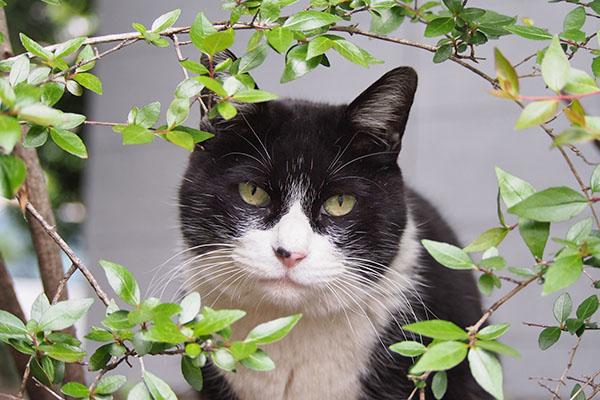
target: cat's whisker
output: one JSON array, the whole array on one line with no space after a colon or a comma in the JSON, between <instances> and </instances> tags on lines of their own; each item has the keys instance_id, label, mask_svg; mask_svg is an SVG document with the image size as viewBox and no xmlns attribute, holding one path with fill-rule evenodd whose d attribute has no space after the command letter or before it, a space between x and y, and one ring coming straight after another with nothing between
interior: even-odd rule
<instances>
[{"instance_id":1,"label":"cat's whisker","mask_svg":"<svg viewBox=\"0 0 600 400\"><path fill-rule=\"evenodd\" d=\"M347 162L334 170L330 175L334 176L342 170L348 166L354 163L370 157L372 157L380 155L391 154L395 154L394 152L388 151L384 151L380 152L375 152L360 156L353 159Z\"/></svg>"}]
</instances>

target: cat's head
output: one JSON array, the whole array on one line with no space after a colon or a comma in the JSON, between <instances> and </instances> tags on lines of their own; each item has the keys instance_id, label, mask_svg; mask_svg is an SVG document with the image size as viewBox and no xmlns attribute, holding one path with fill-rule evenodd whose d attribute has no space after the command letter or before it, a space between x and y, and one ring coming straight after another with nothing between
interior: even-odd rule
<instances>
[{"instance_id":1,"label":"cat's head","mask_svg":"<svg viewBox=\"0 0 600 400\"><path fill-rule=\"evenodd\" d=\"M396 162L417 83L416 73L408 66L389 71L348 105L331 105L292 100L279 100L242 107L236 117L228 121L217 119L203 122L203 127L216 135L193 152L180 191L180 221L185 244L194 256L188 267L186 284L189 289L197 288L209 303L216 298L231 300L233 307L248 307L265 304L291 311L325 313L358 305L357 300L367 295L385 279L389 267L399 255L400 242L407 228L407 214L402 177Z\"/></svg>"}]
</instances>

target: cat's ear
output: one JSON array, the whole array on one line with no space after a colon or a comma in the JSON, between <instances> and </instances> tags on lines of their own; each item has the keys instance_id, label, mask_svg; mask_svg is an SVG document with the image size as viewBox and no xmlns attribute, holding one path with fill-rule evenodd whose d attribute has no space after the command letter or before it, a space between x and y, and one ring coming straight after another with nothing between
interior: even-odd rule
<instances>
[{"instance_id":1,"label":"cat's ear","mask_svg":"<svg viewBox=\"0 0 600 400\"><path fill-rule=\"evenodd\" d=\"M399 67L388 72L357 97L344 111L342 123L353 135L351 146L357 150L363 152L386 151L399 152L401 147L401 141L406 125L417 86L417 74L411 67Z\"/></svg>"}]
</instances>

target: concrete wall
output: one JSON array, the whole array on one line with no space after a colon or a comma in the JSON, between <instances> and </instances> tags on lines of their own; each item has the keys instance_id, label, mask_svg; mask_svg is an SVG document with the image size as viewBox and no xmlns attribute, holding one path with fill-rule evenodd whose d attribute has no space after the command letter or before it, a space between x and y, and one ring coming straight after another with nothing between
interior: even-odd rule
<instances>
[{"instance_id":1,"label":"concrete wall","mask_svg":"<svg viewBox=\"0 0 600 400\"><path fill-rule=\"evenodd\" d=\"M450 61L437 66L431 62L432 54L421 50L360 38L352 38L387 63L364 69L332 55L332 69L321 68L298 81L280 86L279 78L283 69L283 58L271 55L266 63L253 74L260 86L283 97L296 97L336 103L349 101L390 68L409 64L419 72L420 83L405 137L400 162L407 181L433 201L466 243L488 228L497 226L496 207L497 188L494 165L527 180L539 189L552 185L577 186L557 151L549 151L550 142L538 128L515 132L512 128L519 114L518 106L486 94L490 84ZM105 128L90 128L89 135L90 155L86 193L89 218L86 230L87 260L96 276L103 276L97 260L101 258L121 263L133 271L144 291L153 277L163 275L172 262L159 273L156 268L178 252L179 244L176 211L176 190L186 162L187 152L160 141L141 147L122 147L120 136ZM95 70L104 84L104 95L92 95L90 119L104 121L124 121L130 108L159 100L163 105L163 114L171 100L176 85L183 78L172 47L160 49L139 43L99 61ZM522 360L503 358L506 392L510 398L531 399L549 397L529 376L560 376L569 356L567 352L576 341L566 336L551 350L542 353L537 346L538 329L523 327L522 321L553 323L551 305L556 295L540 298L540 287L534 286L501 309L493 318L493 322L511 322L512 326L503 341L520 351ZM131 23L135 21L149 25L156 16L176 8L184 10L177 26L190 25L200 8L213 20L225 19L219 1L195 1L177 0L166 2L141 0L115 1L99 0L97 4L102 23L101 34L131 31ZM502 2L471 1L470 6L492 7L505 14L534 17L539 25L558 33L563 25L556 10L563 5L549 5L544 1L506 0ZM479 53L487 58L479 67L493 76L492 46L499 46L507 57L514 62L531 53L540 43L505 38ZM577 355L572 375L595 372L600 351L588 337ZM512 266L529 266L533 262L523 243L509 239L500 249ZM178 376L178 360L163 357L147 367L181 388L186 386ZM423 27L407 23L394 35L419 40ZM198 57L196 50L188 45L183 53L193 59ZM593 161L599 158L593 148L583 148ZM101 308L97 306L92 321L102 319ZM583 297L571 290L577 304ZM244 46L240 44L236 46L241 54ZM552 234L562 235L561 227ZM497 292L490 301L500 297Z\"/></svg>"}]
</instances>

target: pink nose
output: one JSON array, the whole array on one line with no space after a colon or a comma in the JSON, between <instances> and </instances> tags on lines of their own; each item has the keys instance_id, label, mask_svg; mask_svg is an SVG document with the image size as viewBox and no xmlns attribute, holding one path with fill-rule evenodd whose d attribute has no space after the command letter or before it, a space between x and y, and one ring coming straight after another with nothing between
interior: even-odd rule
<instances>
[{"instance_id":1,"label":"pink nose","mask_svg":"<svg viewBox=\"0 0 600 400\"><path fill-rule=\"evenodd\" d=\"M273 251L275 251L276 255L284 265L287 268L291 268L295 266L299 262L307 256L305 253L299 252L291 252L287 250L282 247L279 247Z\"/></svg>"}]
</instances>

